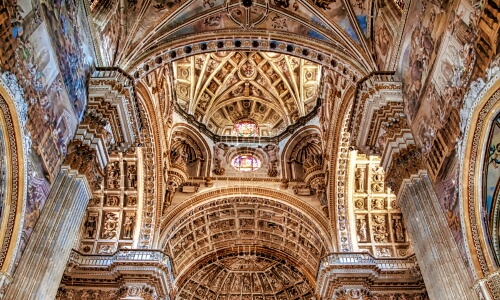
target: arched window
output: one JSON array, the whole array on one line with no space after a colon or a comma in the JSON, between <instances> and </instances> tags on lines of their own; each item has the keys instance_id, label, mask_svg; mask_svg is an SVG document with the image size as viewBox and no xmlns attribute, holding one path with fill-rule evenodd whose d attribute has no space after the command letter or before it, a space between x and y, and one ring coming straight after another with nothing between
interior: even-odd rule
<instances>
[{"instance_id":1,"label":"arched window","mask_svg":"<svg viewBox=\"0 0 500 300\"><path fill-rule=\"evenodd\" d=\"M259 129L257 124L251 120L245 119L246 120L241 120L237 122L234 126L234 131L238 136L243 137L250 137L257 136L259 132Z\"/></svg>"},{"instance_id":2,"label":"arched window","mask_svg":"<svg viewBox=\"0 0 500 300\"><path fill-rule=\"evenodd\" d=\"M249 155L239 155L234 158L233 159L231 163L234 168L239 171L244 172L249 172L254 171L260 168L261 166L261 162L258 158L248 154Z\"/></svg>"}]
</instances>

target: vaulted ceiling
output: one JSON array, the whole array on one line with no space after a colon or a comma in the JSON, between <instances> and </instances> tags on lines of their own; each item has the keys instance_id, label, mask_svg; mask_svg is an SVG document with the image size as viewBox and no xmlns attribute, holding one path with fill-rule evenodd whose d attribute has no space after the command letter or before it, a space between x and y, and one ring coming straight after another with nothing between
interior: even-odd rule
<instances>
[{"instance_id":1,"label":"vaulted ceiling","mask_svg":"<svg viewBox=\"0 0 500 300\"><path fill-rule=\"evenodd\" d=\"M314 109L317 101L321 68L318 64L302 59L283 54L267 52L218 52L209 54L201 54L174 61L173 66L177 103L182 110L196 118L196 120L206 125L214 133L220 135L231 135L233 126L239 119L250 119L257 123L260 129L260 136L273 136L280 133L300 118L305 116Z\"/></svg>"},{"instance_id":2,"label":"vaulted ceiling","mask_svg":"<svg viewBox=\"0 0 500 300\"><path fill-rule=\"evenodd\" d=\"M90 6L95 23L94 29L100 33L101 57L104 65L119 66L127 70L144 62L147 58L177 46L191 42L213 40L243 35L269 40L295 41L299 44L308 43L318 49L322 49L329 56L347 60L363 72L370 72L376 67L370 49L372 5L373 1L342 0L254 0L251 7L245 7L242 1L228 0L131 0L124 1L110 0L94 0Z\"/></svg>"}]
</instances>

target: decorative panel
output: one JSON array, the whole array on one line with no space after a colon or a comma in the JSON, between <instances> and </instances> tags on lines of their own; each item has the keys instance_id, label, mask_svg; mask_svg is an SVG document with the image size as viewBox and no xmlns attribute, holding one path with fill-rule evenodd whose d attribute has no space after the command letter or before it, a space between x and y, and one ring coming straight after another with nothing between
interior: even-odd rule
<instances>
[{"instance_id":1,"label":"decorative panel","mask_svg":"<svg viewBox=\"0 0 500 300\"><path fill-rule=\"evenodd\" d=\"M105 170L105 180L100 190L94 192L92 199L90 199L83 224L82 235L80 241L79 251L83 253L106 254L110 254L121 248L136 248L133 246L135 229L138 224L138 197L139 163L134 149L124 153L118 153L110 155L110 160Z\"/></svg>"},{"instance_id":2,"label":"decorative panel","mask_svg":"<svg viewBox=\"0 0 500 300\"><path fill-rule=\"evenodd\" d=\"M352 178L349 191L350 205L350 217L355 226L352 226L353 245L356 245L354 251L366 251L377 257L405 257L412 254L411 244L405 226L404 220L396 197L392 192L385 184L385 175L383 170L380 166L380 159L374 156L356 155L356 152L351 152L350 169L349 177Z\"/></svg>"}]
</instances>

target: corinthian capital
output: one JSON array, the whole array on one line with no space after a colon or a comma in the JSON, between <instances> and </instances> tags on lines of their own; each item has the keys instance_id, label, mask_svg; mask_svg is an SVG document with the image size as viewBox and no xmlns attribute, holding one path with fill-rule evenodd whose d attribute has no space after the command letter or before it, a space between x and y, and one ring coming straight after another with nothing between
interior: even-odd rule
<instances>
[{"instance_id":1,"label":"corinthian capital","mask_svg":"<svg viewBox=\"0 0 500 300\"><path fill-rule=\"evenodd\" d=\"M82 175L86 176L89 183L92 189L96 189L100 187L103 177L103 173L98 162L97 157L97 151L81 141L74 141L69 144L68 149L68 153L62 165L70 168L70 169L75 171Z\"/></svg>"}]
</instances>

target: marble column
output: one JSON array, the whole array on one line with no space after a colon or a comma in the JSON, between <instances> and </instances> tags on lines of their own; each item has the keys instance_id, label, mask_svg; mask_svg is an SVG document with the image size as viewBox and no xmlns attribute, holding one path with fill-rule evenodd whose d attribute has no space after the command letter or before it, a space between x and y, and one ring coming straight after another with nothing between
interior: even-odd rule
<instances>
[{"instance_id":1,"label":"marble column","mask_svg":"<svg viewBox=\"0 0 500 300\"><path fill-rule=\"evenodd\" d=\"M472 283L465 264L450 230L431 181L425 171L420 171L416 174L410 175L409 178L403 179L398 195L401 207L419 264L430 299L443 300L450 300L465 299L469 300L478 299L477 294L473 291Z\"/></svg>"},{"instance_id":2,"label":"marble column","mask_svg":"<svg viewBox=\"0 0 500 300\"><path fill-rule=\"evenodd\" d=\"M68 148L68 154L64 163L55 179L48 197L21 259L13 277L12 282L6 292L5 299L21 299L25 300L34 299L46 300L55 298L68 258L77 238L84 213L91 195L91 186L99 182L100 172L95 150L77 141L71 143Z\"/></svg>"}]
</instances>

